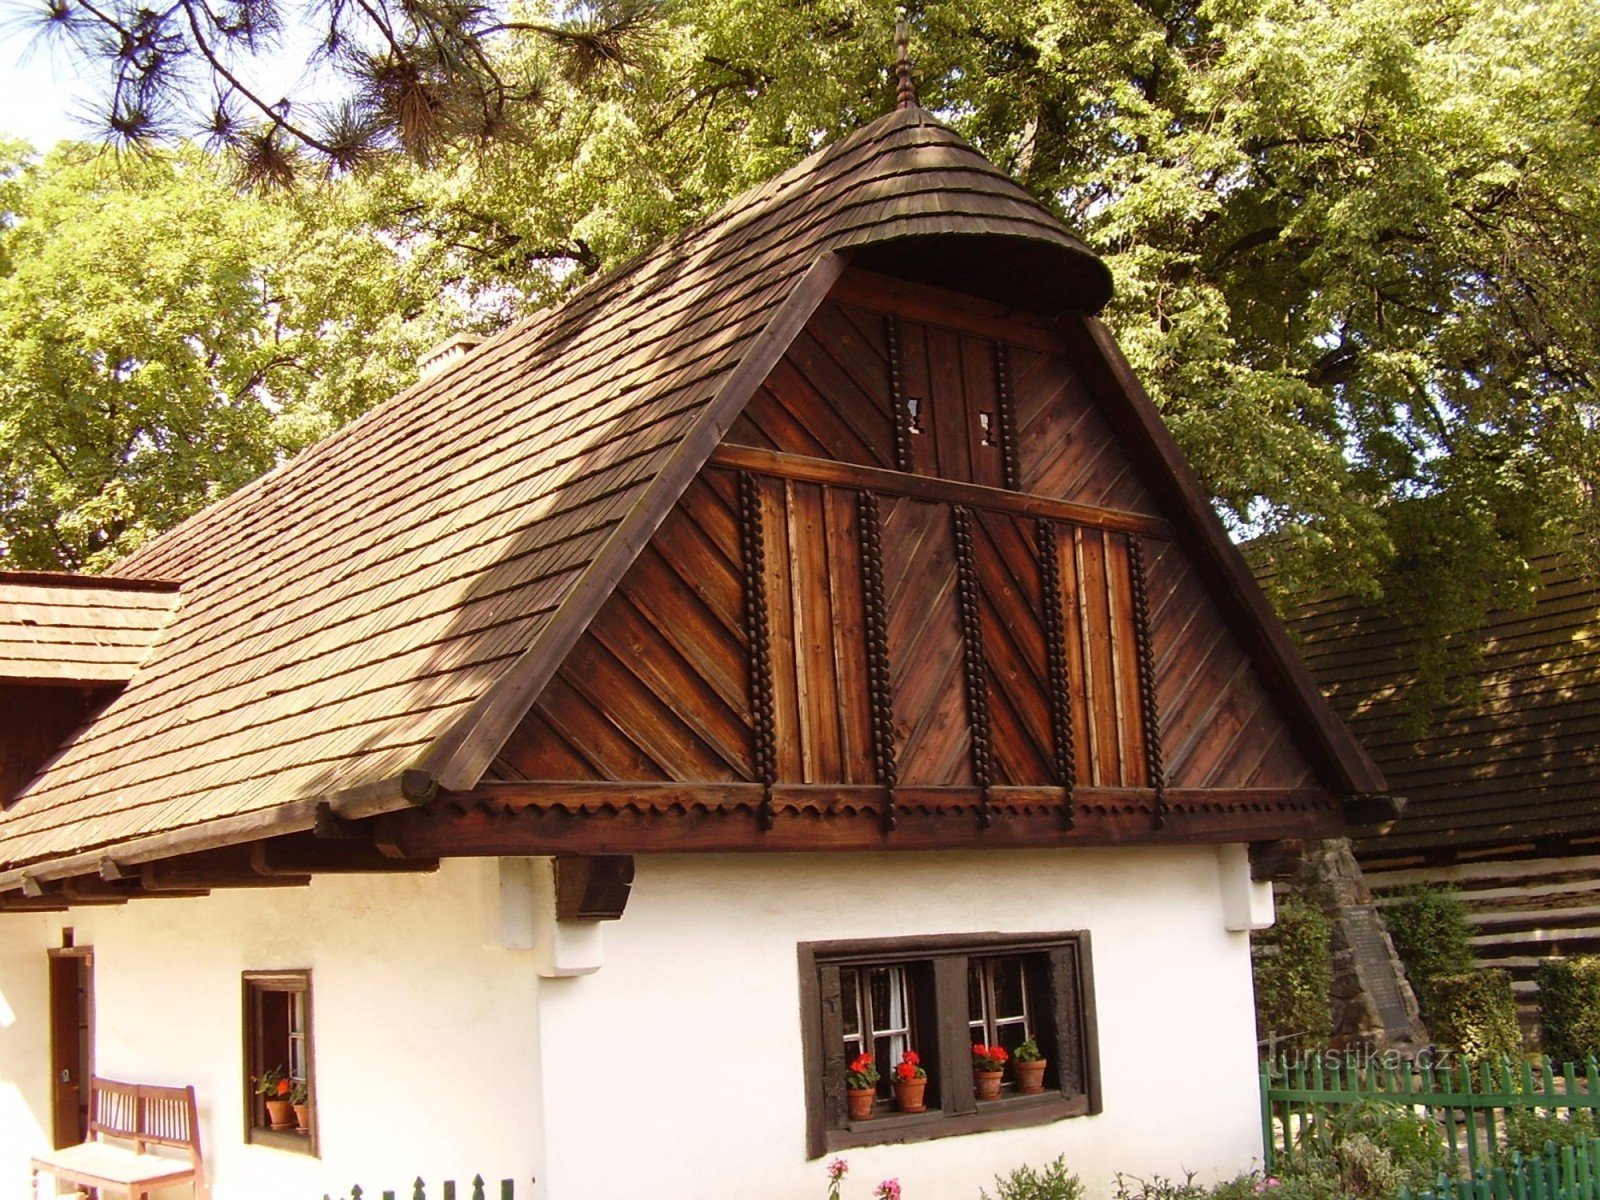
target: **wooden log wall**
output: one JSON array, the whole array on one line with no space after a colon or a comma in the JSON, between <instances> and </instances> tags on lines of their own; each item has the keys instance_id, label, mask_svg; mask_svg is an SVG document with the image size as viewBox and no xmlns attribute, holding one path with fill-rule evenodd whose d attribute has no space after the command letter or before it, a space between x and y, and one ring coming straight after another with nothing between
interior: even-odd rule
<instances>
[{"instance_id":1,"label":"wooden log wall","mask_svg":"<svg viewBox=\"0 0 1600 1200\"><path fill-rule=\"evenodd\" d=\"M1316 788L1312 771L1283 720L1068 360L1057 335L1041 322L946 306L904 291L887 298L873 279L848 275L764 384L496 761L489 781L622 781L708 785L653 793L674 804L718 795L709 785L751 784L762 791L765 828L803 787L870 796L886 830L894 827L899 799L959 793L987 825L994 795L1032 788L1073 824L1075 792L1122 795L1157 830L1167 817L1166 791Z\"/></svg>"}]
</instances>

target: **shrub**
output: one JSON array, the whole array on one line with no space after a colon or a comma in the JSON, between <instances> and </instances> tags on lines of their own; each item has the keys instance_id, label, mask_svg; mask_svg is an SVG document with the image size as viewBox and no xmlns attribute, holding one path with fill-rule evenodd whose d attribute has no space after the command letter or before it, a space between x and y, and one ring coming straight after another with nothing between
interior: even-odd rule
<instances>
[{"instance_id":1,"label":"shrub","mask_svg":"<svg viewBox=\"0 0 1600 1200\"><path fill-rule=\"evenodd\" d=\"M1025 1165L1012 1170L1007 1176L995 1176L996 1194L993 1198L986 1189L981 1192L982 1200L1080 1200L1082 1189L1081 1180L1068 1172L1064 1156L1060 1156L1040 1170Z\"/></svg>"},{"instance_id":2,"label":"shrub","mask_svg":"<svg viewBox=\"0 0 1600 1200\"><path fill-rule=\"evenodd\" d=\"M1434 1121L1411 1110L1365 1101L1331 1110L1313 1123L1303 1135L1300 1147L1304 1159L1293 1167L1294 1175L1331 1180L1337 1184L1341 1195L1378 1198L1392 1196L1402 1184L1416 1191L1430 1188L1444 1160L1444 1138Z\"/></svg>"},{"instance_id":3,"label":"shrub","mask_svg":"<svg viewBox=\"0 0 1600 1200\"><path fill-rule=\"evenodd\" d=\"M1424 884L1405 889L1397 903L1384 909L1383 917L1390 936L1425 1009L1428 981L1436 977L1460 975L1472 970L1473 958L1470 947L1470 928L1465 907L1455 889Z\"/></svg>"},{"instance_id":4,"label":"shrub","mask_svg":"<svg viewBox=\"0 0 1600 1200\"><path fill-rule=\"evenodd\" d=\"M1541 1049L1557 1063L1580 1062L1592 1055L1600 1057L1600 957L1582 956L1565 959L1549 959L1541 965L1536 976L1539 996Z\"/></svg>"},{"instance_id":5,"label":"shrub","mask_svg":"<svg viewBox=\"0 0 1600 1200\"><path fill-rule=\"evenodd\" d=\"M1430 1025L1436 1044L1457 1051L1470 1058L1519 1056L1522 1051L1522 1039L1510 977L1504 970L1486 969L1455 975L1437 976L1429 980L1426 989Z\"/></svg>"},{"instance_id":6,"label":"shrub","mask_svg":"<svg viewBox=\"0 0 1600 1200\"><path fill-rule=\"evenodd\" d=\"M1526 1158L1542 1155L1548 1143L1561 1147L1585 1145L1589 1139L1599 1135L1594 1111L1576 1111L1563 1115L1532 1110L1513 1110L1506 1112L1503 1128L1503 1161L1509 1163L1512 1153L1520 1153Z\"/></svg>"},{"instance_id":7,"label":"shrub","mask_svg":"<svg viewBox=\"0 0 1600 1200\"><path fill-rule=\"evenodd\" d=\"M1286 1036L1302 1037L1309 1046L1325 1046L1331 1035L1330 995L1332 984L1329 921L1320 909L1295 896L1279 901L1274 927L1257 935L1252 945L1258 1037L1264 1040Z\"/></svg>"}]
</instances>

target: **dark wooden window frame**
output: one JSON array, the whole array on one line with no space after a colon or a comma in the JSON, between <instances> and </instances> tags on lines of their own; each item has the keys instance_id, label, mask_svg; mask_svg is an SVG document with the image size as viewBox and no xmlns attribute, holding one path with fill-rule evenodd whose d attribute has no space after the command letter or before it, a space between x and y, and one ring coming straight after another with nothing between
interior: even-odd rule
<instances>
[{"instance_id":1,"label":"dark wooden window frame","mask_svg":"<svg viewBox=\"0 0 1600 1200\"><path fill-rule=\"evenodd\" d=\"M1101 1111L1093 978L1087 931L1028 934L987 933L800 943L798 948L802 1039L805 1071L808 1158L866 1145L920 1141L981 1131L1038 1125ZM920 998L918 1047L930 1076L926 1114L899 1114L882 1105L869 1121L849 1121L845 1106L845 1070L839 973L844 966L902 963L911 966ZM1044 1093L1032 1096L1011 1095L979 1105L973 1092L968 1017L967 960L1008 954L1036 956L1044 966L1037 1003L1039 1041L1052 1063Z\"/></svg>"},{"instance_id":2,"label":"dark wooden window frame","mask_svg":"<svg viewBox=\"0 0 1600 1200\"><path fill-rule=\"evenodd\" d=\"M242 974L242 1014L241 1044L243 1056L242 1082L244 1093L244 1140L248 1143L319 1156L318 1126L319 1122L316 1094L311 970L306 969L247 971ZM254 1091L254 1081L265 1070L279 1064L264 1061L261 1049L261 995L267 992L299 993L303 997L305 1075L311 1098L308 1134L269 1129L258 1120L260 1102Z\"/></svg>"}]
</instances>

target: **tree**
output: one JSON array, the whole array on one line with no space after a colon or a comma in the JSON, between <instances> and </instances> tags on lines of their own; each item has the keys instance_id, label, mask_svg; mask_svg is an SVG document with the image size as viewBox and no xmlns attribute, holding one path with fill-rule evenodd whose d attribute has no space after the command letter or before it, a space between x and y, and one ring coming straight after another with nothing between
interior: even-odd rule
<instances>
[{"instance_id":1,"label":"tree","mask_svg":"<svg viewBox=\"0 0 1600 1200\"><path fill-rule=\"evenodd\" d=\"M12 148L0 174L0 546L6 565L90 570L100 568L410 382L416 353L437 339L443 314L426 260L403 261L362 210L368 198L357 190L319 195L314 202L241 199L204 154L188 153L118 164L81 148L65 148L42 163L30 163Z\"/></svg>"},{"instance_id":2,"label":"tree","mask_svg":"<svg viewBox=\"0 0 1600 1200\"><path fill-rule=\"evenodd\" d=\"M151 7L142 0L39 0L31 19L45 39L64 43L99 68L106 89L99 116L103 135L119 145L146 148L174 138L202 136L232 152L249 182L285 185L294 181L307 157L331 172L346 171L396 149L423 163L445 144L521 139L538 120L547 97L547 77L526 57L498 52L505 38L535 39L558 53L560 70L568 79L584 81L609 68L625 68L649 38L654 16L653 0L604 0L561 11L442 0L367 0L296 3L292 0L169 0ZM292 90L329 93L321 103L283 94L272 69L285 55L309 58L310 73Z\"/></svg>"}]
</instances>

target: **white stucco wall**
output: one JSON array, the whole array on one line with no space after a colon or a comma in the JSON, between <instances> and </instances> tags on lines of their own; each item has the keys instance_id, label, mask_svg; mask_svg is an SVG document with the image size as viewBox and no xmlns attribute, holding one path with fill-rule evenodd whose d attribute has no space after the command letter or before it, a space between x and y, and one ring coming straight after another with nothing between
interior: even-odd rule
<instances>
[{"instance_id":1,"label":"white stucco wall","mask_svg":"<svg viewBox=\"0 0 1600 1200\"><path fill-rule=\"evenodd\" d=\"M603 966L594 974L540 979L537 952L483 946L495 863L458 861L429 876L325 878L304 889L234 892L37 917L0 916L0 1200L24 1194L22 1159L45 1140L48 1124L45 951L68 923L95 953L98 1070L111 1077L197 1086L215 1200L313 1200L353 1184L404 1191L412 1177L540 1180L518 1200L821 1200L826 1160L806 1160L796 944L838 938L1089 929L1092 937L1104 1114L1041 1127L850 1151L848 1198L867 1196L879 1178L899 1177L907 1200L974 1200L999 1171L1064 1155L1095 1196L1107 1196L1114 1172L1231 1174L1259 1155L1247 934L1227 931L1227 886L1243 858L1194 847L984 854L641 857L625 918L604 926ZM241 971L311 968L321 1159L241 1143Z\"/></svg>"},{"instance_id":2,"label":"white stucco wall","mask_svg":"<svg viewBox=\"0 0 1600 1200\"><path fill-rule=\"evenodd\" d=\"M849 1151L851 1195L867 1196L879 1179L899 1177L907 1200L974 1200L999 1171L1064 1155L1095 1196L1106 1196L1115 1172L1216 1175L1247 1168L1261 1153L1247 933L1226 930L1221 860L1212 847L960 854L641 858L626 917L606 930L605 966L593 975L547 982L541 1017L543 1060L551 1083L545 1176L554 1200L767 1198L817 1200L824 1194L824 1159L807 1162L796 946L801 941L983 932L1090 930L1097 1001L1104 1112L1040 1127Z\"/></svg>"}]
</instances>

